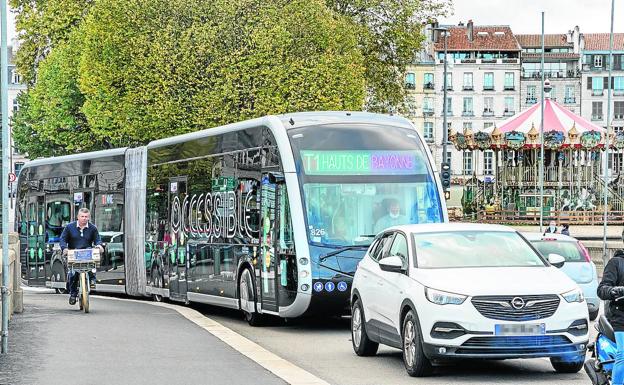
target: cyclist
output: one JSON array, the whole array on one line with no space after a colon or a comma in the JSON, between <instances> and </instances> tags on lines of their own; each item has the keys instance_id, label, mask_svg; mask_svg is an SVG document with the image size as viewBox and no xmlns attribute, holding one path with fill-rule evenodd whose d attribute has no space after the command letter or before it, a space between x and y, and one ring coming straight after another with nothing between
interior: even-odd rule
<instances>
[{"instance_id":1,"label":"cyclist","mask_svg":"<svg viewBox=\"0 0 624 385\"><path fill-rule=\"evenodd\" d=\"M86 208L81 208L78 213L78 217L76 222L72 222L65 227L60 238L60 246L64 257L66 257L69 249L84 249L96 247L100 249L100 254L104 251L99 233L97 227L93 224L89 223L90 215L90 211ZM69 303L71 305L75 304L78 293L78 285L79 275L75 272L69 271L67 280L68 284L68 289L70 294ZM95 285L95 273L89 272L91 286Z\"/></svg>"}]
</instances>

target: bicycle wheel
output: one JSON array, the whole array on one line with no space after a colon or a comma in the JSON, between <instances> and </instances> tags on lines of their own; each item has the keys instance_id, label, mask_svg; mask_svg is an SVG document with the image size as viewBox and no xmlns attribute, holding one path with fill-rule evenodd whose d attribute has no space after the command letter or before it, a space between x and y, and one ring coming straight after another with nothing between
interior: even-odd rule
<instances>
[{"instance_id":1,"label":"bicycle wheel","mask_svg":"<svg viewBox=\"0 0 624 385\"><path fill-rule=\"evenodd\" d=\"M80 298L83 309L85 313L89 313L89 285L87 275L87 273L81 271L80 275L81 297L82 298Z\"/></svg>"}]
</instances>

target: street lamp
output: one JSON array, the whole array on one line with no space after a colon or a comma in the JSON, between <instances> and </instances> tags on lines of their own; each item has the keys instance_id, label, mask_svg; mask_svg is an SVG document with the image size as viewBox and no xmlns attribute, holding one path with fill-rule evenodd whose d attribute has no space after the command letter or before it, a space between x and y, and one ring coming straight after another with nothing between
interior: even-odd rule
<instances>
[{"instance_id":1,"label":"street lamp","mask_svg":"<svg viewBox=\"0 0 624 385\"><path fill-rule=\"evenodd\" d=\"M444 27L434 27L433 30L434 31L444 32L444 58L443 81L443 129L442 152L443 150L442 159L442 164L447 164L448 161L447 156L448 127L447 126L447 48L448 28ZM448 187L444 186L443 188L445 192Z\"/></svg>"}]
</instances>

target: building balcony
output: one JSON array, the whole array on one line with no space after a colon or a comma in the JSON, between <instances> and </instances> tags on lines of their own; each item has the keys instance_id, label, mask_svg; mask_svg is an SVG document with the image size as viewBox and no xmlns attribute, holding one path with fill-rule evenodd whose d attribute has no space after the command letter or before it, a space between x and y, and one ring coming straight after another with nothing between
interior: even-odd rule
<instances>
[{"instance_id":1,"label":"building balcony","mask_svg":"<svg viewBox=\"0 0 624 385\"><path fill-rule=\"evenodd\" d=\"M564 100L564 104L575 104L576 102L576 98L574 97L565 97Z\"/></svg>"},{"instance_id":2,"label":"building balcony","mask_svg":"<svg viewBox=\"0 0 624 385\"><path fill-rule=\"evenodd\" d=\"M446 90L448 91L452 91L453 89L452 85L447 85ZM442 86L441 89L441 91L444 91L444 86Z\"/></svg>"},{"instance_id":3,"label":"building balcony","mask_svg":"<svg viewBox=\"0 0 624 385\"><path fill-rule=\"evenodd\" d=\"M602 121L603 119L603 115L594 114L593 113L591 117L592 121Z\"/></svg>"},{"instance_id":4,"label":"building balcony","mask_svg":"<svg viewBox=\"0 0 624 385\"><path fill-rule=\"evenodd\" d=\"M566 71L544 71L544 77L551 80L554 79L573 78L577 78L581 76L580 70L570 70ZM523 71L520 76L524 79L540 80L542 75L540 71Z\"/></svg>"},{"instance_id":5,"label":"building balcony","mask_svg":"<svg viewBox=\"0 0 624 385\"><path fill-rule=\"evenodd\" d=\"M511 116L515 115L515 111L513 110L507 110L507 108L504 112L503 116Z\"/></svg>"},{"instance_id":6,"label":"building balcony","mask_svg":"<svg viewBox=\"0 0 624 385\"><path fill-rule=\"evenodd\" d=\"M470 110L471 111L462 111L462 116L465 117L474 117L474 111Z\"/></svg>"},{"instance_id":7,"label":"building balcony","mask_svg":"<svg viewBox=\"0 0 624 385\"><path fill-rule=\"evenodd\" d=\"M525 103L530 105L538 103L537 102L537 98L535 97L528 97L525 99Z\"/></svg>"},{"instance_id":8,"label":"building balcony","mask_svg":"<svg viewBox=\"0 0 624 385\"><path fill-rule=\"evenodd\" d=\"M453 114L452 110L450 110L446 112L446 116L449 117L449 116L453 116ZM444 116L444 113L443 113L439 116Z\"/></svg>"},{"instance_id":9,"label":"building balcony","mask_svg":"<svg viewBox=\"0 0 624 385\"><path fill-rule=\"evenodd\" d=\"M491 86L483 86L483 91L494 91L494 87L493 85Z\"/></svg>"},{"instance_id":10,"label":"building balcony","mask_svg":"<svg viewBox=\"0 0 624 385\"><path fill-rule=\"evenodd\" d=\"M410 82L406 82L405 84L405 88L410 90L414 90L416 88L415 83Z\"/></svg>"},{"instance_id":11,"label":"building balcony","mask_svg":"<svg viewBox=\"0 0 624 385\"><path fill-rule=\"evenodd\" d=\"M592 92L592 96L600 96L604 95L604 90L602 89L593 89Z\"/></svg>"},{"instance_id":12,"label":"building balcony","mask_svg":"<svg viewBox=\"0 0 624 385\"><path fill-rule=\"evenodd\" d=\"M515 86L513 85L505 85L504 87L504 91L513 91L515 90Z\"/></svg>"},{"instance_id":13,"label":"building balcony","mask_svg":"<svg viewBox=\"0 0 624 385\"><path fill-rule=\"evenodd\" d=\"M624 114L614 114L614 120L624 120Z\"/></svg>"},{"instance_id":14,"label":"building balcony","mask_svg":"<svg viewBox=\"0 0 624 385\"><path fill-rule=\"evenodd\" d=\"M613 90L613 95L616 96L623 96L624 94L624 90Z\"/></svg>"},{"instance_id":15,"label":"building balcony","mask_svg":"<svg viewBox=\"0 0 624 385\"><path fill-rule=\"evenodd\" d=\"M434 110L432 109L423 109L423 115L426 116L433 116L434 114Z\"/></svg>"},{"instance_id":16,"label":"building balcony","mask_svg":"<svg viewBox=\"0 0 624 385\"><path fill-rule=\"evenodd\" d=\"M490 117L494 116L494 114L493 110L489 109L484 109L483 114L484 117Z\"/></svg>"},{"instance_id":17,"label":"building balcony","mask_svg":"<svg viewBox=\"0 0 624 385\"><path fill-rule=\"evenodd\" d=\"M423 85L423 89L428 90L434 90L434 83L432 82L428 82Z\"/></svg>"},{"instance_id":18,"label":"building balcony","mask_svg":"<svg viewBox=\"0 0 624 385\"><path fill-rule=\"evenodd\" d=\"M473 85L464 85L463 88L464 91L473 91L474 89Z\"/></svg>"}]
</instances>

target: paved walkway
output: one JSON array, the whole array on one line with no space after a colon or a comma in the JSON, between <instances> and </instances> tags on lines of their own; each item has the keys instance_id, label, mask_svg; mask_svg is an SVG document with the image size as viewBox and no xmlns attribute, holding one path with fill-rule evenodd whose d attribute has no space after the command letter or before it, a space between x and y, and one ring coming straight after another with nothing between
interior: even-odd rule
<instances>
[{"instance_id":1,"label":"paved walkway","mask_svg":"<svg viewBox=\"0 0 624 385\"><path fill-rule=\"evenodd\" d=\"M89 315L79 311L77 306L68 306L66 295L59 295L46 292L26 292L24 296L25 312L15 316L10 326L10 354L0 356L0 385L134 384L229 384L284 384L285 382L264 368L235 350L210 333L171 309L138 302L92 297L91 301L92 311Z\"/></svg>"}]
</instances>

